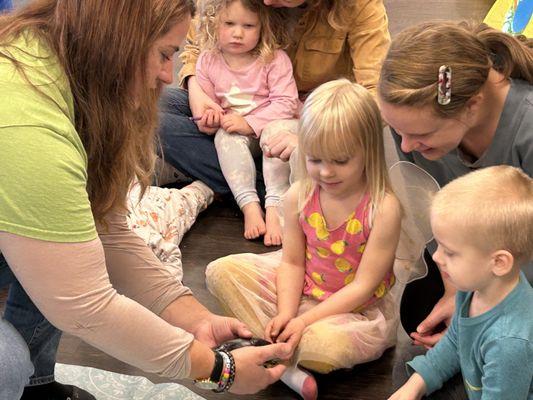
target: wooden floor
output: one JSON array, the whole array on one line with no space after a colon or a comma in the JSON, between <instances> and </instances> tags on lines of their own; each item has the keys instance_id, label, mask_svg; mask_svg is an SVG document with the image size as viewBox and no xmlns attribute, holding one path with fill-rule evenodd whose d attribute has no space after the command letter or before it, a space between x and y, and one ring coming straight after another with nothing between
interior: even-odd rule
<instances>
[{"instance_id":1,"label":"wooden floor","mask_svg":"<svg viewBox=\"0 0 533 400\"><path fill-rule=\"evenodd\" d=\"M202 214L193 228L186 236L182 244L185 284L193 289L198 299L213 311L220 312L219 307L206 290L204 282L204 269L207 263L216 258L233 253L270 251L259 242L250 242L242 238L242 222L238 210L226 205L215 204ZM367 364L358 366L352 370L335 372L326 376L318 376L320 399L353 399L366 400L386 399L390 393L391 371L397 349L387 352L380 360ZM481 20L491 6L492 0L385 0L390 22L390 30L393 35L405 27L418 22L439 18ZM161 382L159 378L147 374L110 357L79 340L69 335L64 335L60 346L58 362L90 366L127 374L144 375L156 382ZM266 390L254 396L221 396L195 389L189 382L181 382L205 398L222 399L294 399L299 398L279 382ZM409 346L405 334L400 332L400 346ZM0 309L3 296L5 292L0 294Z\"/></svg>"}]
</instances>

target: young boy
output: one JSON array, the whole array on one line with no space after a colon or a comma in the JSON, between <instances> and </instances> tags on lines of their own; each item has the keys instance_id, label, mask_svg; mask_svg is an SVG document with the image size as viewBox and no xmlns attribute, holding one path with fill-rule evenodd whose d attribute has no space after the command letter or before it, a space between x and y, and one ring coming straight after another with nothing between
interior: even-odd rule
<instances>
[{"instance_id":1,"label":"young boy","mask_svg":"<svg viewBox=\"0 0 533 400\"><path fill-rule=\"evenodd\" d=\"M533 258L533 180L518 169L507 166L497 166L476 171L452 181L436 194L431 207L431 225L438 247L433 257L442 272L457 288L456 310L448 331L433 349L407 363L411 378L388 400L417 399L440 388L443 383L460 371L469 399L527 400L532 398L533 354L533 289L519 268Z\"/></svg>"}]
</instances>

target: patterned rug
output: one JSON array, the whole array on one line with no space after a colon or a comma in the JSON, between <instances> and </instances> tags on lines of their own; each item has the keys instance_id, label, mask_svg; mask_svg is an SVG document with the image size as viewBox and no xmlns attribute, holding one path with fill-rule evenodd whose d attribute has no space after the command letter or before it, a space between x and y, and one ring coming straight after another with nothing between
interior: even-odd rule
<instances>
[{"instance_id":1,"label":"patterned rug","mask_svg":"<svg viewBox=\"0 0 533 400\"><path fill-rule=\"evenodd\" d=\"M99 400L178 400L200 400L204 399L180 384L173 383L155 384L143 377L125 375L88 367L62 364L56 363L55 373L57 381L67 384L73 384L90 392Z\"/></svg>"}]
</instances>

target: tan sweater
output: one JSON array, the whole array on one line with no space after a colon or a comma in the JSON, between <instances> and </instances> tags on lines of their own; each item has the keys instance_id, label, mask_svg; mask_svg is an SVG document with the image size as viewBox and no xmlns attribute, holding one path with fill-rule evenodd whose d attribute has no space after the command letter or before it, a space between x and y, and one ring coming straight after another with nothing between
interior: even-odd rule
<instances>
[{"instance_id":1,"label":"tan sweater","mask_svg":"<svg viewBox=\"0 0 533 400\"><path fill-rule=\"evenodd\" d=\"M319 18L316 11L305 12L298 21L292 36L294 40L287 52L293 64L294 75L300 94L304 94L316 88L321 84L334 79L344 77L363 85L375 95L381 65L390 44L390 35L388 29L388 20L384 5L382 0L352 0L355 9L346 31L335 31L324 18ZM189 31L185 48L180 57L184 65L179 74L179 83L183 87L185 78L195 74L195 66L199 53L195 38L196 25L194 21Z\"/></svg>"}]
</instances>

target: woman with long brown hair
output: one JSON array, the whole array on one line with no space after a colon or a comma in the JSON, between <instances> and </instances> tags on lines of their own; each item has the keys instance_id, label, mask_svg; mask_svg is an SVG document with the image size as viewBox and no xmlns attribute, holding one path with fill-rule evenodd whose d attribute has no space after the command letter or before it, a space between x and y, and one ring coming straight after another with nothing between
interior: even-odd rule
<instances>
[{"instance_id":1,"label":"woman with long brown hair","mask_svg":"<svg viewBox=\"0 0 533 400\"><path fill-rule=\"evenodd\" d=\"M195 7L191 0L37 0L14 13L0 17L0 253L0 285L11 285L4 318L0 319L0 398L93 398L87 393L55 384L53 373L59 333L55 328L71 333L115 357L149 372L157 373L170 379L195 378L202 387L245 393L255 392L278 379L285 367L263 368L263 361L274 358L283 358L287 349L282 345L214 352L210 348L236 336L250 336L248 329L236 320L213 315L195 299L188 288L179 285L139 237L128 229L125 218L127 192L134 178L145 188L150 182L155 156L155 128L157 120L157 100L163 85L172 82L172 59L187 31Z\"/></svg>"},{"instance_id":2,"label":"woman with long brown hair","mask_svg":"<svg viewBox=\"0 0 533 400\"><path fill-rule=\"evenodd\" d=\"M394 39L383 65L378 90L378 98L384 119L390 124L400 158L417 164L433 176L441 186L473 170L495 165L509 165L521 168L528 176L533 176L533 42L505 34L482 24L447 22L428 22L406 29ZM417 344L430 348L440 340L454 310L455 289L440 274L430 255L437 248L432 241L427 247L425 258L428 265L427 278L410 283L404 292L401 309L402 325ZM531 281L533 267L530 263L524 270Z\"/></svg>"}]
</instances>

